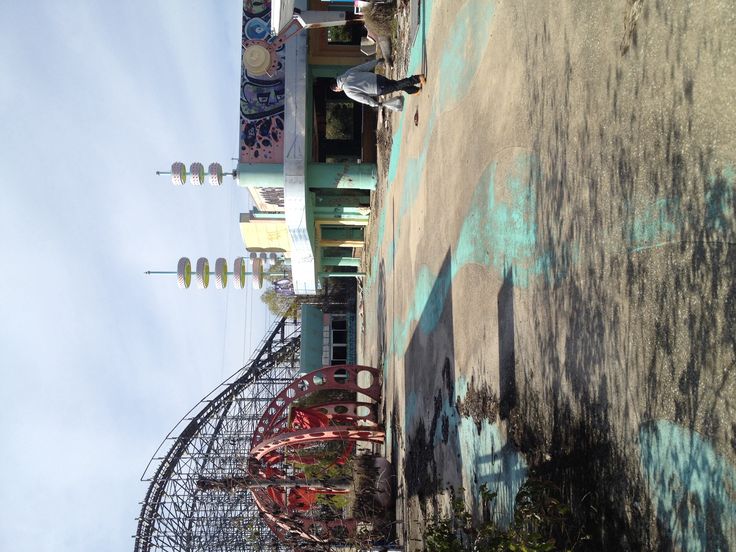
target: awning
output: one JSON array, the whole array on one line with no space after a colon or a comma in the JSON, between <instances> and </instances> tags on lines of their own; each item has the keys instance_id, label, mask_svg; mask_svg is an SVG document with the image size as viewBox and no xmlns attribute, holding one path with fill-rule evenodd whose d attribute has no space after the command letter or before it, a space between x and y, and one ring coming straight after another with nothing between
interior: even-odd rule
<instances>
[{"instance_id":1,"label":"awning","mask_svg":"<svg viewBox=\"0 0 736 552\"><path fill-rule=\"evenodd\" d=\"M295 0L272 0L271 13L271 30L274 35L278 34L292 19L294 8L294 4Z\"/></svg>"},{"instance_id":2,"label":"awning","mask_svg":"<svg viewBox=\"0 0 736 552\"><path fill-rule=\"evenodd\" d=\"M301 33L286 43L285 76L284 163L284 195L285 217L292 243L291 262L294 291L298 294L316 294L317 284L314 251L309 230L308 210L310 206L307 196L306 175L306 124L307 68L307 44L306 33Z\"/></svg>"}]
</instances>

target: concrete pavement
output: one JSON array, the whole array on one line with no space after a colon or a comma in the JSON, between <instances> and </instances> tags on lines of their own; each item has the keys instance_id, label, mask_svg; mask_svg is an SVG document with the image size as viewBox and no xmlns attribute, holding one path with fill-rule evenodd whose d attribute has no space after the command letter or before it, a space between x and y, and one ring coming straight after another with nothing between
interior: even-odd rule
<instances>
[{"instance_id":1,"label":"concrete pavement","mask_svg":"<svg viewBox=\"0 0 736 552\"><path fill-rule=\"evenodd\" d=\"M516 491L531 471L562 484L598 548L718 550L736 547L736 332L736 199L736 10L730 2L623 1L558 3L424 0L415 42L397 47L396 73L412 74L425 70L429 79L423 94L407 98L404 113L393 116L393 144L387 153L365 260L363 363L383 366L385 421L389 437L387 452L399 475L397 512L407 549L421 549L424 522L447 505L447 486L462 487L471 506L484 482L499 492L498 521L509 520Z\"/></svg>"}]
</instances>

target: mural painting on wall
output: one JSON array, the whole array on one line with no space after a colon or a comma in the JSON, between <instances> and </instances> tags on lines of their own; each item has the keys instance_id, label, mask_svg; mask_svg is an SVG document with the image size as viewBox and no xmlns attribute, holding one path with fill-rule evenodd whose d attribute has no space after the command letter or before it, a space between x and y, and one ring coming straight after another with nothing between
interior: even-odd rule
<instances>
[{"instance_id":1,"label":"mural painting on wall","mask_svg":"<svg viewBox=\"0 0 736 552\"><path fill-rule=\"evenodd\" d=\"M277 52L279 59L278 69L273 76L265 75L254 76L247 73L245 66L242 67L241 80L240 121L240 163L281 163L283 159L284 105L284 61L285 49L282 45ZM270 32L271 0L244 0L243 9L243 24L242 41L251 40L266 40Z\"/></svg>"}]
</instances>

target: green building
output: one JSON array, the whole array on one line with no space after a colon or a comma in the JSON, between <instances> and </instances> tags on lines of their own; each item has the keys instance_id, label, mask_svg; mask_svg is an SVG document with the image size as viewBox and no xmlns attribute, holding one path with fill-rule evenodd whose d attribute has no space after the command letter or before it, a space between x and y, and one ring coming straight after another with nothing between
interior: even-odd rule
<instances>
[{"instance_id":1,"label":"green building","mask_svg":"<svg viewBox=\"0 0 736 552\"><path fill-rule=\"evenodd\" d=\"M295 7L299 9L296 18L327 21L353 13L352 3L317 0L245 0L243 16L243 65L241 83L239 160L237 170L237 184L249 188L258 208L241 217L241 232L250 251L269 252L268 239L251 237L272 235L265 231L265 222L288 233L290 251L284 251L282 235L278 252L285 254L290 260L294 289L297 294L313 294L321 287L320 278L331 275L358 272L369 214L370 193L376 186L376 114L373 109L353 102L342 94L329 90L332 79L350 67L367 61L360 47L363 25L355 24L310 28L295 34L283 42L269 38L279 32L288 34ZM242 228L250 224L263 224L257 232Z\"/></svg>"}]
</instances>

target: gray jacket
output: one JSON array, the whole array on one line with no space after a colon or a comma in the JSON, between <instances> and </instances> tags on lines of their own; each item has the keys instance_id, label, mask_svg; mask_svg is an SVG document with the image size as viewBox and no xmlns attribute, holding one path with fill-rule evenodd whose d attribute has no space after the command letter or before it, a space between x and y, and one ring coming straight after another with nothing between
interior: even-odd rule
<instances>
[{"instance_id":1,"label":"gray jacket","mask_svg":"<svg viewBox=\"0 0 736 552\"><path fill-rule=\"evenodd\" d=\"M376 74L371 71L381 60L373 60L352 68L336 78L336 82L343 90L347 96L355 101L374 107L377 107L381 104L373 98L378 95L378 80Z\"/></svg>"}]
</instances>

